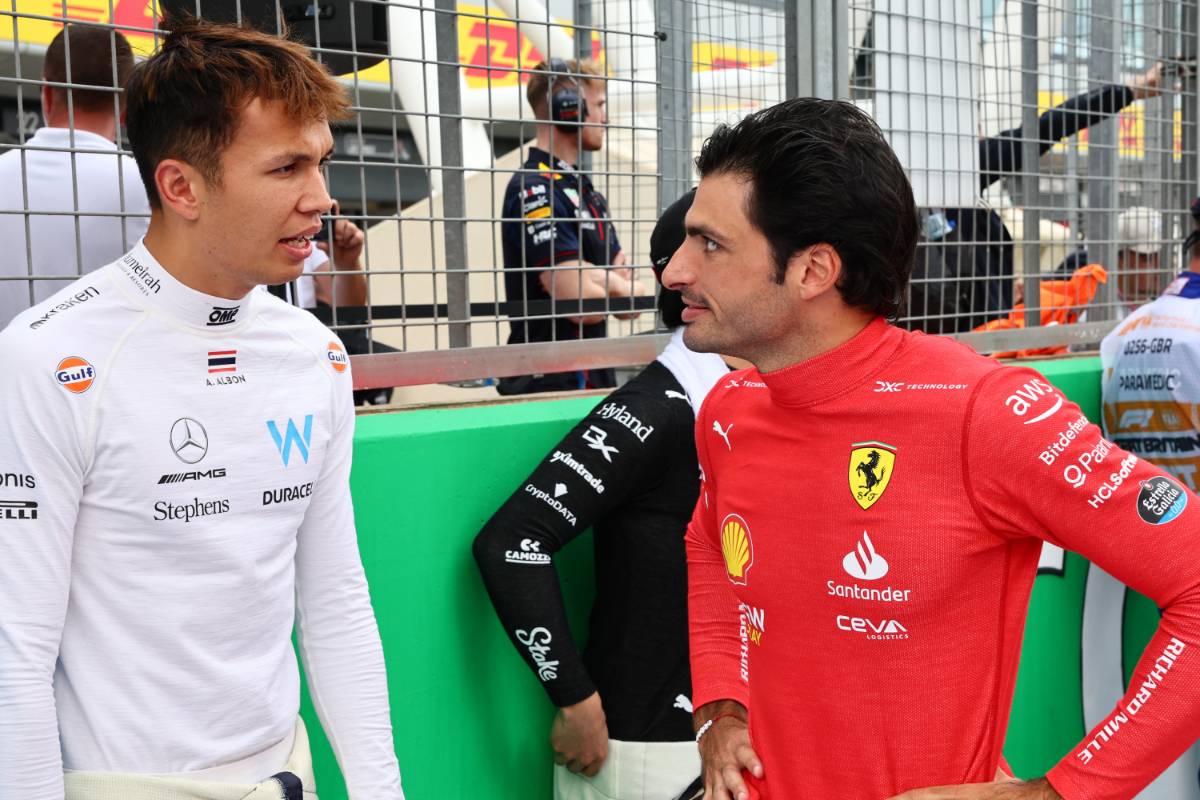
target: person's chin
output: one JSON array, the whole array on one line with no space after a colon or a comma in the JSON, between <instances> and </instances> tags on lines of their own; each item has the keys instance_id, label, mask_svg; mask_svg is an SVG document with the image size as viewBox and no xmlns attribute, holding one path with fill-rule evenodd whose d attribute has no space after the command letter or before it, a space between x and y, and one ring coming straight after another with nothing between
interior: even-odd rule
<instances>
[{"instance_id":1,"label":"person's chin","mask_svg":"<svg viewBox=\"0 0 1200 800\"><path fill-rule=\"evenodd\" d=\"M710 353L715 352L722 352L717 338L710 332L702 322L698 321L684 324L683 335L683 340L686 346L694 352Z\"/></svg>"}]
</instances>

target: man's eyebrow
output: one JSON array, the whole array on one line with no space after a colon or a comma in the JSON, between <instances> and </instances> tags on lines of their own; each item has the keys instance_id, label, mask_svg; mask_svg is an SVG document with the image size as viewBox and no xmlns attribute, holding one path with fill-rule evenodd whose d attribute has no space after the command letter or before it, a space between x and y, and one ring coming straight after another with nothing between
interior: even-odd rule
<instances>
[{"instance_id":1,"label":"man's eyebrow","mask_svg":"<svg viewBox=\"0 0 1200 800\"><path fill-rule=\"evenodd\" d=\"M718 241L722 241L726 238L720 233L711 227L703 223L696 223L694 224L685 224L685 231L688 236L701 236Z\"/></svg>"},{"instance_id":2,"label":"man's eyebrow","mask_svg":"<svg viewBox=\"0 0 1200 800\"><path fill-rule=\"evenodd\" d=\"M308 152L293 152L281 153L276 156L269 159L268 164L273 165L283 165L293 163L307 163L313 161L312 157ZM330 159L334 153L333 148L331 148L319 160L324 161Z\"/></svg>"}]
</instances>

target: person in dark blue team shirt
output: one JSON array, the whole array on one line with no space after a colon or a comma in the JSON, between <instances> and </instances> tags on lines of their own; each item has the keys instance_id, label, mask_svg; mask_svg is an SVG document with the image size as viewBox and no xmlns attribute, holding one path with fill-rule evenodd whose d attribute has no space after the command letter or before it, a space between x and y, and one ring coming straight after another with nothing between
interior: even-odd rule
<instances>
[{"instance_id":1,"label":"person in dark blue team shirt","mask_svg":"<svg viewBox=\"0 0 1200 800\"><path fill-rule=\"evenodd\" d=\"M605 198L594 188L589 177L575 168L581 152L601 150L607 122L605 86L598 68L589 61L553 59L536 66L525 92L538 123L536 145L531 147L523 166L510 180L504 197L502 231L506 297L511 309L509 344L601 338L606 337L606 314L580 308L578 301L611 298L612 307L630 309L630 298L634 293L632 274L614 228ZM616 386L612 369L601 369L501 378L497 388L502 395Z\"/></svg>"}]
</instances>

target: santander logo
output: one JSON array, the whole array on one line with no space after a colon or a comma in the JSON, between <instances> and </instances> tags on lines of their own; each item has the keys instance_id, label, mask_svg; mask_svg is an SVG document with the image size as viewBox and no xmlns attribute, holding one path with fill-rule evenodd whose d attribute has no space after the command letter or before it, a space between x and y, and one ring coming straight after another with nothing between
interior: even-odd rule
<instances>
[{"instance_id":1,"label":"santander logo","mask_svg":"<svg viewBox=\"0 0 1200 800\"><path fill-rule=\"evenodd\" d=\"M850 576L862 580L877 580L888 574L889 566L885 558L876 552L868 534L864 531L860 540L853 551L845 555L843 562L843 568Z\"/></svg>"}]
</instances>

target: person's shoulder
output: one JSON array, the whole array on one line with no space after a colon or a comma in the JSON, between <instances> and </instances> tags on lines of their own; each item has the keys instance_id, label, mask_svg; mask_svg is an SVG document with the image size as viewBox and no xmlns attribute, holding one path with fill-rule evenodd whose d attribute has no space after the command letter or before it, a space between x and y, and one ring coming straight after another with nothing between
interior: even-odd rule
<instances>
[{"instance_id":1,"label":"person's shoulder","mask_svg":"<svg viewBox=\"0 0 1200 800\"><path fill-rule=\"evenodd\" d=\"M285 332L309 351L320 363L328 362L337 373L345 372L349 364L347 352L339 336L308 310L295 306L267 292L261 292L261 296L255 298L258 320Z\"/></svg>"},{"instance_id":2,"label":"person's shoulder","mask_svg":"<svg viewBox=\"0 0 1200 800\"><path fill-rule=\"evenodd\" d=\"M716 383L704 399L697 416L701 417L734 402L752 402L757 399L769 400L768 387L755 368L746 368L732 371Z\"/></svg>"},{"instance_id":3,"label":"person's shoulder","mask_svg":"<svg viewBox=\"0 0 1200 800\"><path fill-rule=\"evenodd\" d=\"M980 354L968 345L946 336L927 335L921 332L901 331L904 339L897 361L909 377L929 381L945 382L952 379L957 382L966 382L977 380L986 374L1002 366L996 359Z\"/></svg>"},{"instance_id":4,"label":"person's shoulder","mask_svg":"<svg viewBox=\"0 0 1200 800\"><path fill-rule=\"evenodd\" d=\"M43 301L17 314L0 333L0 358L7 379L14 379L22 373L44 371L48 374L73 368L82 375L89 369L97 369L100 359L111 354L117 341L141 318L137 308L116 286L111 265L81 277Z\"/></svg>"},{"instance_id":5,"label":"person's shoulder","mask_svg":"<svg viewBox=\"0 0 1200 800\"><path fill-rule=\"evenodd\" d=\"M682 423L690 429L695 420L690 402L683 388L668 369L659 362L654 361L625 383L612 392L596 409L603 409L607 404L611 408L619 407L637 413L661 426Z\"/></svg>"}]
</instances>

